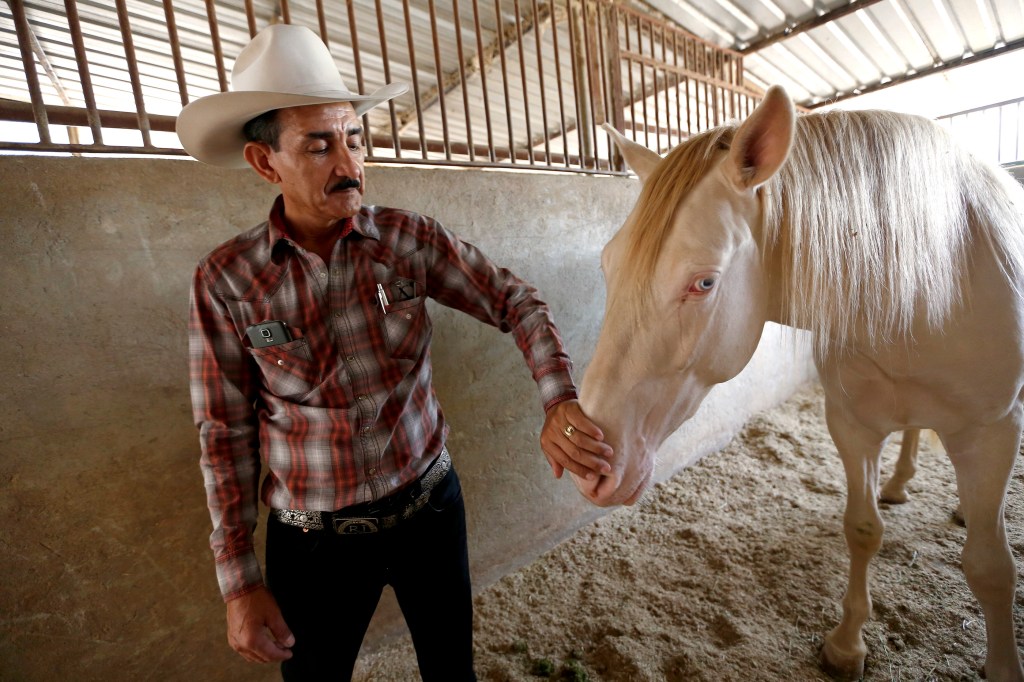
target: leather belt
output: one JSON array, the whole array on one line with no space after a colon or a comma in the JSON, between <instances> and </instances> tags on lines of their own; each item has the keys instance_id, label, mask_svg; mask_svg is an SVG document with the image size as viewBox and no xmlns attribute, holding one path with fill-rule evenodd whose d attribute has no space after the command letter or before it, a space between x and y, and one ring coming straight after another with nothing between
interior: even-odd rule
<instances>
[{"instance_id":1,"label":"leather belt","mask_svg":"<svg viewBox=\"0 0 1024 682\"><path fill-rule=\"evenodd\" d=\"M447 448L443 447L441 453L422 476L406 490L396 493L394 502L386 498L375 502L362 504L332 512L285 509L274 509L270 511L280 523L301 528L305 531L322 529L329 527L339 534L369 534L392 528L416 514L428 501L432 491L451 469L451 459Z\"/></svg>"}]
</instances>

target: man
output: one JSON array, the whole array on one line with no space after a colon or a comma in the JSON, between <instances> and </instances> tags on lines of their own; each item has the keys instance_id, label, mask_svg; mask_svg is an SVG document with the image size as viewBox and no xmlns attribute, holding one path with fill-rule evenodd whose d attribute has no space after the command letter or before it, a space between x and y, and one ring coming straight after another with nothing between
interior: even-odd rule
<instances>
[{"instance_id":1,"label":"man","mask_svg":"<svg viewBox=\"0 0 1024 682\"><path fill-rule=\"evenodd\" d=\"M185 149L199 160L225 167L249 166L281 191L266 222L218 247L201 261L193 279L190 314L190 371L194 409L202 446L201 462L214 529L211 539L221 590L227 602L228 641L246 660L281 663L284 679L348 679L384 584L392 584L408 624L423 680L472 680L472 610L462 492L445 443L448 430L431 385L430 322L424 304L427 296L513 333L538 384L547 415L540 440L553 472L595 477L610 470L601 432L581 412L559 335L536 291L432 220L406 211L361 205L364 190L362 113L404 92L405 86L388 85L369 96L348 92L325 45L309 29L279 24L261 31L240 54L233 70L232 91L200 99L183 109L176 128ZM259 495L269 508L265 583L253 547L261 455L268 471Z\"/></svg>"}]
</instances>

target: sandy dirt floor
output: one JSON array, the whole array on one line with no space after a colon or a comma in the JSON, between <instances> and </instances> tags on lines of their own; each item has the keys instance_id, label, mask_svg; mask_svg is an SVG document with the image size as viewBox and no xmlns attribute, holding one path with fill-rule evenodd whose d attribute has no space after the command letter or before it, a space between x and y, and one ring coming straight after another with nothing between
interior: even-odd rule
<instances>
[{"instance_id":1,"label":"sandy dirt floor","mask_svg":"<svg viewBox=\"0 0 1024 682\"><path fill-rule=\"evenodd\" d=\"M618 509L521 570L483 591L476 599L476 669L481 681L589 680L593 681L828 680L816 664L823 635L836 624L846 583L847 553L840 525L846 496L842 466L824 424L822 392L815 384L780 406L753 418L728 447L652 489L636 507ZM906 505L881 505L886 527L884 545L872 565L873 616L864 631L870 649L864 680L977 680L984 656L984 623L959 567L965 530L951 518L957 499L952 467L942 450L923 437L919 472L909 487L911 499ZM419 680L410 644L406 640L361 660L357 680ZM1024 568L1024 473L1019 462L1010 486L1006 517L1017 566ZM1014 611L1019 641L1024 631L1024 596L1019 582ZM896 433L883 455L883 476L890 472L900 444Z\"/></svg>"}]
</instances>

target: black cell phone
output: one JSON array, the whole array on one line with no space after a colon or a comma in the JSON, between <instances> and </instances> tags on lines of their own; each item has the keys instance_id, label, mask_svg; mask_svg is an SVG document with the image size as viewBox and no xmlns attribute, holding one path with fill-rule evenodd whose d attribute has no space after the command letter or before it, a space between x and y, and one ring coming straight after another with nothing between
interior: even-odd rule
<instances>
[{"instance_id":1,"label":"black cell phone","mask_svg":"<svg viewBox=\"0 0 1024 682\"><path fill-rule=\"evenodd\" d=\"M279 320L269 320L249 326L246 330L246 334L251 343L254 348L263 348L283 344L293 340L292 336L289 330L287 323Z\"/></svg>"}]
</instances>

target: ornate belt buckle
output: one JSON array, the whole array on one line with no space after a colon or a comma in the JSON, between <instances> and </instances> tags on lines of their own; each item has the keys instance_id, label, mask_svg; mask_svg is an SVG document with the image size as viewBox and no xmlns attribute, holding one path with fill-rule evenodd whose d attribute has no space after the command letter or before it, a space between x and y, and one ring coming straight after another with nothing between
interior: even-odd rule
<instances>
[{"instance_id":1,"label":"ornate belt buckle","mask_svg":"<svg viewBox=\"0 0 1024 682\"><path fill-rule=\"evenodd\" d=\"M334 531L338 534L370 534L379 532L378 521L376 518L365 517L367 518L337 518L333 519L333 523Z\"/></svg>"}]
</instances>

